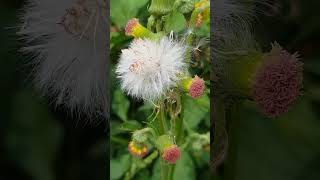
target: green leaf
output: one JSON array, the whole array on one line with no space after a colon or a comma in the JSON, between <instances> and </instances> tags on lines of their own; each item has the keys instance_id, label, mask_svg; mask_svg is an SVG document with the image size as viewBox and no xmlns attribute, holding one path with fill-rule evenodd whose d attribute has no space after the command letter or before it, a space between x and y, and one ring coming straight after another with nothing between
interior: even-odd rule
<instances>
[{"instance_id":1,"label":"green leaf","mask_svg":"<svg viewBox=\"0 0 320 180\"><path fill-rule=\"evenodd\" d=\"M134 120L129 120L131 121L127 121L121 124L120 129L124 131L134 131L141 128L142 127L140 123Z\"/></svg>"},{"instance_id":2,"label":"green leaf","mask_svg":"<svg viewBox=\"0 0 320 180\"><path fill-rule=\"evenodd\" d=\"M117 91L114 91L112 102L112 109L115 114L118 115L121 120L126 121L127 121L127 114L129 109L130 103L126 96L119 90L115 90Z\"/></svg>"},{"instance_id":3,"label":"green leaf","mask_svg":"<svg viewBox=\"0 0 320 180\"><path fill-rule=\"evenodd\" d=\"M110 3L110 15L112 23L113 23L119 28L123 28L129 19L136 17L140 9L141 8L145 6L148 1L149 0L111 0Z\"/></svg>"},{"instance_id":4,"label":"green leaf","mask_svg":"<svg viewBox=\"0 0 320 180\"><path fill-rule=\"evenodd\" d=\"M204 95L197 99L193 99L189 96L184 96L184 120L188 125L191 128L196 128L201 121L202 120L207 116L209 115L210 105L210 101L208 96L206 95Z\"/></svg>"},{"instance_id":5,"label":"green leaf","mask_svg":"<svg viewBox=\"0 0 320 180\"><path fill-rule=\"evenodd\" d=\"M195 167L193 161L188 152L184 151L182 151L181 154L181 158L177 161L175 169L174 174L173 180L182 180L180 179L187 180L194 180L196 179L195 174Z\"/></svg>"},{"instance_id":6,"label":"green leaf","mask_svg":"<svg viewBox=\"0 0 320 180\"><path fill-rule=\"evenodd\" d=\"M161 172L160 174L161 170L160 160L161 162L160 158L158 158L155 163L153 167L153 171L152 180L160 180L161 178Z\"/></svg>"},{"instance_id":7,"label":"green leaf","mask_svg":"<svg viewBox=\"0 0 320 180\"><path fill-rule=\"evenodd\" d=\"M130 166L130 155L128 154L124 154L126 155L122 155L120 158L116 159L112 159L110 163L110 170L111 180L115 180L120 179L129 168Z\"/></svg>"},{"instance_id":8,"label":"green leaf","mask_svg":"<svg viewBox=\"0 0 320 180\"><path fill-rule=\"evenodd\" d=\"M166 17L165 26L166 31L168 32L172 31L177 32L179 32L185 29L186 23L186 21L182 13L177 12L175 11Z\"/></svg>"}]
</instances>

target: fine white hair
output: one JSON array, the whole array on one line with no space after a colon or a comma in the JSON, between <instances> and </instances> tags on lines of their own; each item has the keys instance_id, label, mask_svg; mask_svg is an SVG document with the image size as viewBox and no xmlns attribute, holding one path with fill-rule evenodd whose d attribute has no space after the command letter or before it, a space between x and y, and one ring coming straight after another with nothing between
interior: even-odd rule
<instances>
[{"instance_id":1,"label":"fine white hair","mask_svg":"<svg viewBox=\"0 0 320 180\"><path fill-rule=\"evenodd\" d=\"M42 93L52 98L57 105L62 105L70 108L72 112L83 112L88 115L106 115L107 83L107 61L106 57L107 39L107 25L106 0L28 0L25 5L21 17L21 30L18 32L24 45L22 49L24 53L28 54L31 59L30 63L34 68L33 72L34 82L36 86L40 89Z\"/></svg>"},{"instance_id":2,"label":"fine white hair","mask_svg":"<svg viewBox=\"0 0 320 180\"><path fill-rule=\"evenodd\" d=\"M185 61L186 46L179 42L167 37L163 37L158 41L154 41L146 39L136 39L130 44L129 48L122 50L119 62L116 68L116 72L121 83L121 87L127 94L139 99L154 101L162 96L168 90L174 86L179 79L179 74L183 73L186 64Z\"/></svg>"},{"instance_id":3,"label":"fine white hair","mask_svg":"<svg viewBox=\"0 0 320 180\"><path fill-rule=\"evenodd\" d=\"M256 19L256 12L262 13L256 5L268 6L267 0L242 1L238 0L214 0L212 8L212 23L213 27L212 36L213 45L212 49L214 58L223 58L224 55L232 53L241 53L249 49L255 49L256 45L253 34L253 28L252 24Z\"/></svg>"}]
</instances>

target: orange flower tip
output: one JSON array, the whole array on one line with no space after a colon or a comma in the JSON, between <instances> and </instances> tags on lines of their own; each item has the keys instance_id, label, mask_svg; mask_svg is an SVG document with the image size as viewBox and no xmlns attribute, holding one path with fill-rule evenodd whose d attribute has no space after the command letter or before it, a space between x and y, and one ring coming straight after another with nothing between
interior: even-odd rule
<instances>
[{"instance_id":1,"label":"orange flower tip","mask_svg":"<svg viewBox=\"0 0 320 180\"><path fill-rule=\"evenodd\" d=\"M139 24L139 20L135 18L133 18L129 20L126 25L125 30L125 34L128 36L132 35L133 28L137 25Z\"/></svg>"},{"instance_id":2,"label":"orange flower tip","mask_svg":"<svg viewBox=\"0 0 320 180\"><path fill-rule=\"evenodd\" d=\"M142 143L136 143L132 141L130 142L129 142L128 146L128 150L130 153L132 155L136 157L142 158L148 153L148 149L146 145Z\"/></svg>"},{"instance_id":3,"label":"orange flower tip","mask_svg":"<svg viewBox=\"0 0 320 180\"><path fill-rule=\"evenodd\" d=\"M179 146L173 145L164 149L162 157L167 163L171 164L175 164L177 160L181 159L180 158L181 153L179 148L177 147Z\"/></svg>"},{"instance_id":4,"label":"orange flower tip","mask_svg":"<svg viewBox=\"0 0 320 180\"><path fill-rule=\"evenodd\" d=\"M201 26L203 17L201 14L198 14L196 20L196 27L199 28Z\"/></svg>"},{"instance_id":5,"label":"orange flower tip","mask_svg":"<svg viewBox=\"0 0 320 180\"><path fill-rule=\"evenodd\" d=\"M198 77L199 76L195 76L192 80L189 90L189 95L194 99L195 99L201 96L202 95L203 95L205 87L205 83L203 79Z\"/></svg>"}]
</instances>

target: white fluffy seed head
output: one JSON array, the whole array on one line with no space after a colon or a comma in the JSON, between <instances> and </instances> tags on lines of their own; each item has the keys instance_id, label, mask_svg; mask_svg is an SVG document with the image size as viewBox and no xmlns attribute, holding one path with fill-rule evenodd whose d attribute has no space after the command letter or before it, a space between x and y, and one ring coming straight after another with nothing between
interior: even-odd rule
<instances>
[{"instance_id":1,"label":"white fluffy seed head","mask_svg":"<svg viewBox=\"0 0 320 180\"><path fill-rule=\"evenodd\" d=\"M106 55L105 51L107 46L107 26L106 0L28 0L21 15L22 25L21 30L18 32L24 44L22 51L30 55L31 59L30 63L34 68L34 82L44 94L53 98L55 103L61 105L66 106L73 111L79 112L83 112L90 115L98 115L102 114L106 115L107 72Z\"/></svg>"},{"instance_id":2,"label":"white fluffy seed head","mask_svg":"<svg viewBox=\"0 0 320 180\"><path fill-rule=\"evenodd\" d=\"M155 100L162 96L168 90L174 86L179 79L179 75L185 70L185 64L184 59L187 47L182 44L166 37L162 37L159 41L155 41L144 39L137 39L133 41L127 49L122 50L119 62L116 68L116 72L121 82L122 89L130 95L136 98L146 100Z\"/></svg>"}]
</instances>

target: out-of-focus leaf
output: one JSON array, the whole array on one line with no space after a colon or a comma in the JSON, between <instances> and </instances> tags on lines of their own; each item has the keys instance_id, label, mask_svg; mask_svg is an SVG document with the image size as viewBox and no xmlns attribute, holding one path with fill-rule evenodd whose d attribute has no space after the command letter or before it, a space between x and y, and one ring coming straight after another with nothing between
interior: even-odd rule
<instances>
[{"instance_id":1,"label":"out-of-focus leaf","mask_svg":"<svg viewBox=\"0 0 320 180\"><path fill-rule=\"evenodd\" d=\"M111 21L115 24L116 24L118 28L123 28L129 19L136 17L138 12L141 7L145 6L148 1L149 0L111 0L110 3L110 13Z\"/></svg>"},{"instance_id":2,"label":"out-of-focus leaf","mask_svg":"<svg viewBox=\"0 0 320 180\"><path fill-rule=\"evenodd\" d=\"M151 179L149 171L146 169L145 169L141 171L137 174L135 179L140 180L150 180Z\"/></svg>"},{"instance_id":3,"label":"out-of-focus leaf","mask_svg":"<svg viewBox=\"0 0 320 180\"><path fill-rule=\"evenodd\" d=\"M120 129L123 131L134 131L141 128L141 124L138 122L134 120L129 120L131 121L127 121L123 123L120 125Z\"/></svg>"},{"instance_id":4,"label":"out-of-focus leaf","mask_svg":"<svg viewBox=\"0 0 320 180\"><path fill-rule=\"evenodd\" d=\"M153 171L152 180L159 180L161 179L161 175L160 173L161 171L160 158L158 158L155 163L153 167L153 170L152 173Z\"/></svg>"},{"instance_id":5,"label":"out-of-focus leaf","mask_svg":"<svg viewBox=\"0 0 320 180\"><path fill-rule=\"evenodd\" d=\"M186 22L186 21L183 15L183 14L180 13L175 11L175 12L172 13L166 17L166 19L165 28L167 32L173 31L175 32L179 32L183 30L184 28L185 30Z\"/></svg>"},{"instance_id":6,"label":"out-of-focus leaf","mask_svg":"<svg viewBox=\"0 0 320 180\"><path fill-rule=\"evenodd\" d=\"M201 121L209 112L210 108L210 101L208 96L206 95L204 95L197 99L193 99L189 96L184 96L184 103L185 107L184 112L184 120L188 125L191 128L196 128Z\"/></svg>"},{"instance_id":7,"label":"out-of-focus leaf","mask_svg":"<svg viewBox=\"0 0 320 180\"><path fill-rule=\"evenodd\" d=\"M193 161L188 152L182 150L180 159L177 161L174 174L173 180L182 180L180 179L187 180L195 180L195 167Z\"/></svg>"},{"instance_id":8,"label":"out-of-focus leaf","mask_svg":"<svg viewBox=\"0 0 320 180\"><path fill-rule=\"evenodd\" d=\"M195 29L195 34L200 37L207 37L208 35L209 33L210 35L210 23L206 23L200 26L200 27Z\"/></svg>"},{"instance_id":9,"label":"out-of-focus leaf","mask_svg":"<svg viewBox=\"0 0 320 180\"><path fill-rule=\"evenodd\" d=\"M129 109L130 103L126 96L119 90L117 90L113 92L112 107L113 112L114 112L118 115L121 120L125 121L129 120L127 118L127 114Z\"/></svg>"},{"instance_id":10,"label":"out-of-focus leaf","mask_svg":"<svg viewBox=\"0 0 320 180\"><path fill-rule=\"evenodd\" d=\"M120 179L129 168L130 166L130 155L128 154L124 154L126 155L122 155L120 158L114 159L112 159L110 163L110 168L111 180L115 180Z\"/></svg>"}]
</instances>

